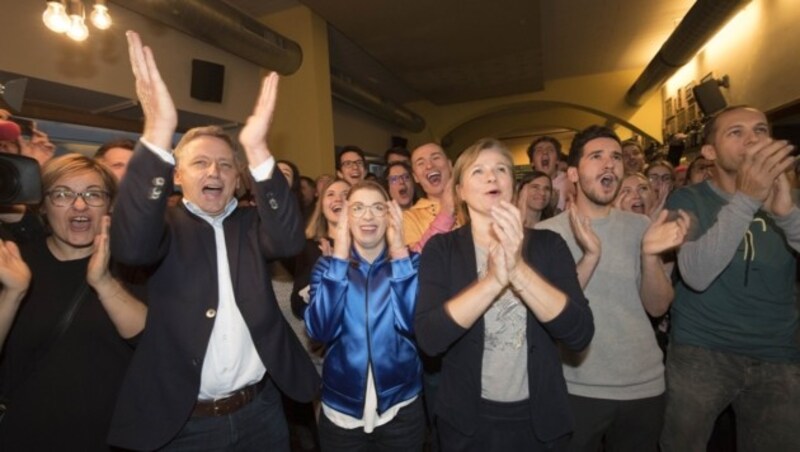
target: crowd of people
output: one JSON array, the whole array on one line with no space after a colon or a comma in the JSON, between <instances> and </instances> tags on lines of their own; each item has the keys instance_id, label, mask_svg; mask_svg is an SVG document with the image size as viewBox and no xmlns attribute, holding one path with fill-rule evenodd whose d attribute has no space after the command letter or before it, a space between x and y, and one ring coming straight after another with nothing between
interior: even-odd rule
<instances>
[{"instance_id":1,"label":"crowd of people","mask_svg":"<svg viewBox=\"0 0 800 452\"><path fill-rule=\"evenodd\" d=\"M796 160L793 144L772 138L765 114L747 106L729 107L708 119L700 154L685 166L646 156L637 140L622 141L608 126L591 126L577 133L564 153L559 139L539 136L527 149L531 169L517 179L511 152L501 140L483 138L461 152L453 163L438 143L386 150L383 177L370 180L364 151L347 145L336 156L335 173L308 177L290 160L276 160L267 142L280 80L274 73L264 79L253 110L236 140L214 125L192 129L172 149L178 114L152 54L135 32L127 32L131 65L145 119L141 139L106 142L91 159L74 153L56 157L44 133L24 139L9 121L0 121L0 151L34 157L42 166L42 204L2 206L0 252L0 450L290 450L290 433L281 397L314 405L314 437L322 451L550 451L705 451L719 414L731 405L735 414L738 451L800 451L800 336L795 288L800 214L794 194ZM279 261L292 277L291 311L316 347L310 351L288 325L273 291L270 268Z\"/></svg>"}]
</instances>

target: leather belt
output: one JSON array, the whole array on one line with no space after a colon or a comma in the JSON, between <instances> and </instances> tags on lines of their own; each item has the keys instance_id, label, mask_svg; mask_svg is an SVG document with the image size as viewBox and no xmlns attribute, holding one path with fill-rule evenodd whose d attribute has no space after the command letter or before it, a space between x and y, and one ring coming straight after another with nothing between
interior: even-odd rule
<instances>
[{"instance_id":1,"label":"leather belt","mask_svg":"<svg viewBox=\"0 0 800 452\"><path fill-rule=\"evenodd\" d=\"M253 400L261 392L269 378L266 375L263 380L255 384L247 386L238 390L229 396L219 399L211 401L207 401L197 400L191 417L211 417L228 415L237 411L245 406Z\"/></svg>"}]
</instances>

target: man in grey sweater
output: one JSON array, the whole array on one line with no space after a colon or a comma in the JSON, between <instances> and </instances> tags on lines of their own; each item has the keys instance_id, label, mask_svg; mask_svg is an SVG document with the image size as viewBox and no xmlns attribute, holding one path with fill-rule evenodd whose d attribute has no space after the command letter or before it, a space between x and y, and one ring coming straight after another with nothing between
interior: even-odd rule
<instances>
[{"instance_id":1,"label":"man in grey sweater","mask_svg":"<svg viewBox=\"0 0 800 452\"><path fill-rule=\"evenodd\" d=\"M661 353L647 315L659 316L667 311L673 296L673 290L658 255L681 244L687 232L689 217L682 213L676 220L668 221L666 210L652 223L644 216L611 208L624 176L620 139L606 127L592 126L576 135L570 148L568 178L577 185L575 202L566 212L536 225L539 229L550 229L562 235L576 260L578 277L595 317L596 332L592 343L580 354L562 352L565 377L576 422L570 450L596 452L603 441L609 450L636 451L656 451L663 413L664 372Z\"/></svg>"}]
</instances>

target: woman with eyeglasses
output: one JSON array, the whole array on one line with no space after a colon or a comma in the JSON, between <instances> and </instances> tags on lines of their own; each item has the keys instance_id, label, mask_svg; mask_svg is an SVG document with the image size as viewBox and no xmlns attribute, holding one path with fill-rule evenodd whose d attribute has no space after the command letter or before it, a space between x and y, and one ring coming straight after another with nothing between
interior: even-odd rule
<instances>
[{"instance_id":1,"label":"woman with eyeglasses","mask_svg":"<svg viewBox=\"0 0 800 452\"><path fill-rule=\"evenodd\" d=\"M6 339L0 360L0 396L6 412L0 421L0 450L66 450L97 451L108 450L106 436L117 393L133 350L128 340L138 335L144 328L147 307L130 294L109 268L109 209L116 191L116 177L100 164L76 153L50 160L44 167L42 177L44 197L41 209L52 231L48 237L22 245L18 251L13 244L0 243L0 345Z\"/></svg>"},{"instance_id":2,"label":"woman with eyeglasses","mask_svg":"<svg viewBox=\"0 0 800 452\"><path fill-rule=\"evenodd\" d=\"M421 385L421 364L414 339L413 322L417 284L418 255L410 254L402 239L402 211L379 184L367 181L353 185L337 223L332 255L321 257L311 276L311 301L305 313L306 328L311 338L327 344L323 370L322 412L319 423L319 436L323 451L377 450L382 451L418 451L422 449L425 427L423 407L420 399Z\"/></svg>"},{"instance_id":3,"label":"woman with eyeglasses","mask_svg":"<svg viewBox=\"0 0 800 452\"><path fill-rule=\"evenodd\" d=\"M649 180L656 197L655 202L649 214L651 218L655 218L664 207L667 198L674 188L675 174L674 168L672 164L665 160L659 159L648 164L644 172L645 175Z\"/></svg>"},{"instance_id":4,"label":"woman with eyeglasses","mask_svg":"<svg viewBox=\"0 0 800 452\"><path fill-rule=\"evenodd\" d=\"M388 164L385 173L385 185L392 200L396 201L402 210L408 209L416 202L415 189L415 185L412 176L411 168L407 162L403 161L395 161Z\"/></svg>"}]
</instances>

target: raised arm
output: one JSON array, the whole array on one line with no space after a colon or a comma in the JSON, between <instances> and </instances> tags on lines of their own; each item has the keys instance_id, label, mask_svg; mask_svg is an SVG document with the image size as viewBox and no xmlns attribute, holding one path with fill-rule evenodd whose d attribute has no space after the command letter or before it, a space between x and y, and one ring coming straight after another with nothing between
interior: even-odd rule
<instances>
[{"instance_id":1,"label":"raised arm","mask_svg":"<svg viewBox=\"0 0 800 452\"><path fill-rule=\"evenodd\" d=\"M661 254L680 246L684 241L690 226L690 219L687 213L683 211L678 211L678 218L667 222L668 210L662 210L648 228L643 236L641 252L641 275L640 296L645 309L652 317L658 317L666 313L674 297L674 290L663 265Z\"/></svg>"},{"instance_id":2,"label":"raised arm","mask_svg":"<svg viewBox=\"0 0 800 452\"><path fill-rule=\"evenodd\" d=\"M87 268L87 282L97 293L102 305L121 337L128 339L133 337L140 333L144 328L147 311L147 307L140 301L131 295L120 282L109 272L110 242L109 237L110 217L104 215L101 233L96 236L94 244L94 251Z\"/></svg>"},{"instance_id":3,"label":"raised arm","mask_svg":"<svg viewBox=\"0 0 800 452\"><path fill-rule=\"evenodd\" d=\"M167 198L172 191L173 183L174 160L170 154L171 142L177 123L177 112L168 90L158 71L151 49L143 45L138 34L129 30L126 35L128 40L130 61L135 80L136 90L144 115L144 132L131 160L116 202L111 234L111 246L114 257L122 263L134 265L147 265L156 262L165 252L168 238L166 233L165 216Z\"/></svg>"},{"instance_id":4,"label":"raised arm","mask_svg":"<svg viewBox=\"0 0 800 452\"><path fill-rule=\"evenodd\" d=\"M4 342L10 329L22 300L26 295L31 279L31 272L21 256L16 244L10 241L0 241L0 352L2 352Z\"/></svg>"}]
</instances>

